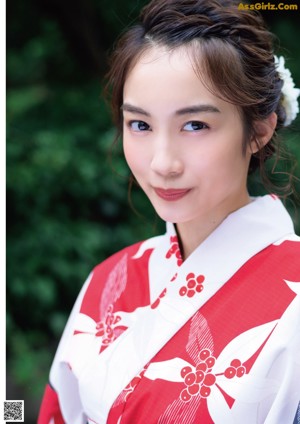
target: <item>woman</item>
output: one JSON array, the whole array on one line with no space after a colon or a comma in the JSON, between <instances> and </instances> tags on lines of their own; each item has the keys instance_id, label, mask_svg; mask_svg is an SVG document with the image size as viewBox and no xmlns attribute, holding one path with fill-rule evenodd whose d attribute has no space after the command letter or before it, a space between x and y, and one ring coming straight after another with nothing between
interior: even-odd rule
<instances>
[{"instance_id":1,"label":"woman","mask_svg":"<svg viewBox=\"0 0 300 424\"><path fill-rule=\"evenodd\" d=\"M96 267L82 289L63 335L51 371L38 423L99 424L181 423L222 424L284 424L297 422L297 409L300 397L300 334L299 239L294 233L292 221L278 198L274 194L252 199L247 190L247 175L259 166L262 173L265 159L278 152L276 132L294 119L298 111L297 98L299 93L289 75L290 91L285 95L283 59L274 58L271 37L259 16L248 11L239 11L237 3L199 0L153 0L142 12L141 23L128 31L121 39L113 56L109 82L112 89L112 105L115 121L123 140L125 157L135 178L150 200L159 216L167 222L167 234L125 248Z\"/></svg>"}]
</instances>

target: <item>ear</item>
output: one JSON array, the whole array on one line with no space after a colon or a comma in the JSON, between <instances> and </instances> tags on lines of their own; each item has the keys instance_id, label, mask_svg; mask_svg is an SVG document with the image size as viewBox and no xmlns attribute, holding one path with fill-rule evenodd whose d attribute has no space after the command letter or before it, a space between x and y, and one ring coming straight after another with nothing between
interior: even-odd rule
<instances>
[{"instance_id":1,"label":"ear","mask_svg":"<svg viewBox=\"0 0 300 424\"><path fill-rule=\"evenodd\" d=\"M272 137L277 124L277 114L273 111L266 119L257 121L254 122L254 131L255 133L251 139L249 146L252 155L261 149L269 142Z\"/></svg>"}]
</instances>

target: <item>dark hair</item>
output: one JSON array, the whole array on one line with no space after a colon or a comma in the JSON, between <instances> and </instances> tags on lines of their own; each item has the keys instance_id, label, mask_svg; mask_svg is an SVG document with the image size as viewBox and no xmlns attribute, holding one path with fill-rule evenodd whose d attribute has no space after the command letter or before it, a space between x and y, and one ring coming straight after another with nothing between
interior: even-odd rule
<instances>
[{"instance_id":1,"label":"dark hair","mask_svg":"<svg viewBox=\"0 0 300 424\"><path fill-rule=\"evenodd\" d=\"M201 70L209 80L213 93L240 108L245 130L244 150L250 139L254 136L259 148L259 140L255 135L254 121L266 118L274 111L277 115L277 125L273 136L266 146L260 148L257 154L252 155L249 168L249 174L259 167L264 183L269 182L265 172L264 161L274 154L280 157L281 150L276 131L283 127L286 116L281 100L282 95L281 91L283 83L275 67L273 46L274 36L268 31L262 18L257 12L246 10L239 10L237 2L230 0L153 0L141 11L140 22L122 35L111 57L110 70L108 74L108 86L111 91L111 104L114 122L118 130L118 135L122 135L123 117L120 109L123 102L123 88L127 75L143 53L154 45L162 45L172 49L184 45L191 46L195 70L201 79L200 65L197 55L197 47L201 48Z\"/></svg>"}]
</instances>

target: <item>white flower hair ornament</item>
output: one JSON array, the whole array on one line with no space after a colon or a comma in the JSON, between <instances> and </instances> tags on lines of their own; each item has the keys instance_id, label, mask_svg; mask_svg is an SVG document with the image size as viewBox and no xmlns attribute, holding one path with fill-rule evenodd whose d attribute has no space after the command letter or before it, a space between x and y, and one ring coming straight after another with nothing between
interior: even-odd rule
<instances>
[{"instance_id":1,"label":"white flower hair ornament","mask_svg":"<svg viewBox=\"0 0 300 424\"><path fill-rule=\"evenodd\" d=\"M286 118L283 126L288 126L296 117L299 111L299 105L297 99L300 93L300 89L296 88L289 69L285 68L285 60L283 56L278 57L274 54L275 65L280 77L283 81L282 91L283 97L282 104L285 110L286 114Z\"/></svg>"}]
</instances>

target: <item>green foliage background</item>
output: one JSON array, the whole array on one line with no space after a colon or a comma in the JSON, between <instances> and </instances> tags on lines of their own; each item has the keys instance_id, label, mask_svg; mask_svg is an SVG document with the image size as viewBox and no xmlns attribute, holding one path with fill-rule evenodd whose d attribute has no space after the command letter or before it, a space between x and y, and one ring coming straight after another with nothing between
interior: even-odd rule
<instances>
[{"instance_id":1,"label":"green foliage background","mask_svg":"<svg viewBox=\"0 0 300 424\"><path fill-rule=\"evenodd\" d=\"M155 216L145 196L137 188L132 191L133 202L140 215L136 215L129 206L127 193L129 172L123 158L121 145L111 149L114 133L108 109L101 95L102 81L106 69L107 53L112 47L117 36L125 27L133 22L145 1L131 0L77 0L70 3L57 0L17 0L7 3L7 399L25 399L25 423L35 422L39 403L58 341L69 313L82 284L92 268L107 256L127 245L162 231L164 226ZM296 82L300 86L299 15L300 11L265 12L264 17L281 41L280 50L288 59L288 64ZM300 164L299 118L292 129L285 137L290 149ZM293 197L288 205L295 218L296 228L299 233L299 206ZM263 192L256 174L250 183L251 193L258 194ZM285 170L285 164L280 164L278 170Z\"/></svg>"}]
</instances>

